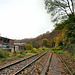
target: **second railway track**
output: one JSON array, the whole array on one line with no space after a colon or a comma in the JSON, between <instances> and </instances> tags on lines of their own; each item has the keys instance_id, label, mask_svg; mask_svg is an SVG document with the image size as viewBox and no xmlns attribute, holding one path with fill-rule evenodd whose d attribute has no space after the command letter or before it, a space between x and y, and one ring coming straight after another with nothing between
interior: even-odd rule
<instances>
[{"instance_id":1,"label":"second railway track","mask_svg":"<svg viewBox=\"0 0 75 75\"><path fill-rule=\"evenodd\" d=\"M50 56L41 74L39 75L74 75L71 71L67 65L63 60L64 59L60 58L62 57L57 54L54 54L50 55ZM64 68L65 66L66 70Z\"/></svg>"}]
</instances>

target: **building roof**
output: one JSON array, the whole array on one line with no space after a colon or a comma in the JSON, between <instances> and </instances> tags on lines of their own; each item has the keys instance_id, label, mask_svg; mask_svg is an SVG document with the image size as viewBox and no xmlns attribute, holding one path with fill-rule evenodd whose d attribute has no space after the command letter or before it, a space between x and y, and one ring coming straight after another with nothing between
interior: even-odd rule
<instances>
[{"instance_id":1,"label":"building roof","mask_svg":"<svg viewBox=\"0 0 75 75\"><path fill-rule=\"evenodd\" d=\"M0 39L4 38L3 39L14 40L12 39L8 39L10 38L0 36Z\"/></svg>"},{"instance_id":2,"label":"building roof","mask_svg":"<svg viewBox=\"0 0 75 75\"><path fill-rule=\"evenodd\" d=\"M15 46L25 46L27 44L25 43L14 43Z\"/></svg>"}]
</instances>

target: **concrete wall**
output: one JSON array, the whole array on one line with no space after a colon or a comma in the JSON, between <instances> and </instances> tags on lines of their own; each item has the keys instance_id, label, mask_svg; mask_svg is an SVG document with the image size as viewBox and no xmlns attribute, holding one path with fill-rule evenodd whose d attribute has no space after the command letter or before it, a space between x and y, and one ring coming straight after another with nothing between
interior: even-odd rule
<instances>
[{"instance_id":1,"label":"concrete wall","mask_svg":"<svg viewBox=\"0 0 75 75\"><path fill-rule=\"evenodd\" d=\"M20 51L19 48L19 46L15 46L15 51Z\"/></svg>"}]
</instances>

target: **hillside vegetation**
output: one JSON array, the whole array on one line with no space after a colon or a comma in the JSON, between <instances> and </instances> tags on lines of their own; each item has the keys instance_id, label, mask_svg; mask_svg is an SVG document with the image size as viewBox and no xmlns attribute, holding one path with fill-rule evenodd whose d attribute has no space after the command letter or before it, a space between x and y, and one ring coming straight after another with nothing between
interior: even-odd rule
<instances>
[{"instance_id":1,"label":"hillside vegetation","mask_svg":"<svg viewBox=\"0 0 75 75\"><path fill-rule=\"evenodd\" d=\"M39 48L39 47L43 46L43 40L46 40L46 44L47 42L46 47L54 47L58 48L59 47L61 49L66 50L71 53L73 54L71 55L75 55L75 16L74 16L70 14L67 20L65 20L62 22L55 25L55 29L51 32L49 32L49 31L35 38L25 39L19 40L15 40L15 42L24 42L29 44L33 44L31 45L35 48Z\"/></svg>"},{"instance_id":2,"label":"hillside vegetation","mask_svg":"<svg viewBox=\"0 0 75 75\"><path fill-rule=\"evenodd\" d=\"M50 14L52 18L51 19L52 21L55 25L55 29L51 32L49 32L49 31L35 38L26 39L20 40L15 40L15 42L24 42L28 44L33 44L31 45L35 48L40 48L38 47L45 45L43 46L50 47L54 47L59 48L65 50L66 50L71 53L73 54L71 55L75 55L75 1L73 0L44 0L45 5L45 9L48 11L46 12Z\"/></svg>"}]
</instances>

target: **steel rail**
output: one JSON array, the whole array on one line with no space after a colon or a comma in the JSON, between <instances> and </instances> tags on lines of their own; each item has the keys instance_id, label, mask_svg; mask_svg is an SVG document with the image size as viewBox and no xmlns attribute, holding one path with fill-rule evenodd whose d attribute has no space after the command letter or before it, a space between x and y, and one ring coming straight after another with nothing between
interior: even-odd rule
<instances>
[{"instance_id":1,"label":"steel rail","mask_svg":"<svg viewBox=\"0 0 75 75\"><path fill-rule=\"evenodd\" d=\"M38 55L42 52L36 54L28 57L16 62L15 62L6 66L4 66L4 67L0 68L0 71L11 66L15 65L14 65ZM43 52L43 51L42 51Z\"/></svg>"},{"instance_id":2,"label":"steel rail","mask_svg":"<svg viewBox=\"0 0 75 75\"><path fill-rule=\"evenodd\" d=\"M8 65L1 68L0 67L0 71L11 66L19 63L28 59L30 59L30 58L35 56L38 55L38 54L34 55L33 55L26 58L22 60L16 62Z\"/></svg>"},{"instance_id":3,"label":"steel rail","mask_svg":"<svg viewBox=\"0 0 75 75\"><path fill-rule=\"evenodd\" d=\"M73 74L70 70L68 66L67 66L65 62L60 56L61 55L57 55L60 59L61 61L67 69L70 74L70 75L74 75Z\"/></svg>"},{"instance_id":4,"label":"steel rail","mask_svg":"<svg viewBox=\"0 0 75 75\"><path fill-rule=\"evenodd\" d=\"M13 74L16 75L17 75L21 72L26 68L28 67L33 63L39 59L46 54L49 50L48 50L42 54L31 62L29 63L21 69L15 73Z\"/></svg>"},{"instance_id":5,"label":"steel rail","mask_svg":"<svg viewBox=\"0 0 75 75\"><path fill-rule=\"evenodd\" d=\"M50 62L52 57L52 53L51 53L45 66L41 74L39 75L47 75L47 74L49 67Z\"/></svg>"}]
</instances>

